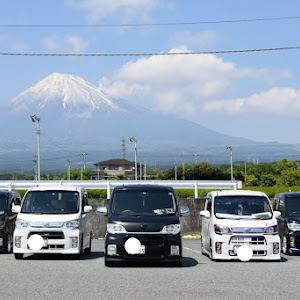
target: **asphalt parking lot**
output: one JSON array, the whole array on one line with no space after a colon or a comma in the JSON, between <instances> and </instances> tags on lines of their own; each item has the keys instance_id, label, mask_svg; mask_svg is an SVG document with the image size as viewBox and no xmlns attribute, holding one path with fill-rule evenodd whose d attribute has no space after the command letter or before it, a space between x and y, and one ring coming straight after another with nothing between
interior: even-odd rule
<instances>
[{"instance_id":1,"label":"asphalt parking lot","mask_svg":"<svg viewBox=\"0 0 300 300\"><path fill-rule=\"evenodd\" d=\"M281 262L213 262L207 257L200 254L199 247L199 241L184 241L184 253L183 266L179 268L156 265L132 265L110 268L104 267L104 240L93 240L92 252L82 260L75 260L67 256L37 255L27 256L22 260L15 260L13 254L0 254L1 276L1 299L130 299L279 299L299 299L300 291L300 256L282 256Z\"/></svg>"}]
</instances>

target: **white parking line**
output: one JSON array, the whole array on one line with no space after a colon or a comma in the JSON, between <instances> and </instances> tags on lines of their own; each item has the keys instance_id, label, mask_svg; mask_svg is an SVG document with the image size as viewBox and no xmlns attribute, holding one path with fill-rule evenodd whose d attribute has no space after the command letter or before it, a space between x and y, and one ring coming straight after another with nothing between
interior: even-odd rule
<instances>
[{"instance_id":1,"label":"white parking line","mask_svg":"<svg viewBox=\"0 0 300 300\"><path fill-rule=\"evenodd\" d=\"M202 254L202 252L197 250L196 250L183 246L183 249L190 251L191 251L198 254Z\"/></svg>"}]
</instances>

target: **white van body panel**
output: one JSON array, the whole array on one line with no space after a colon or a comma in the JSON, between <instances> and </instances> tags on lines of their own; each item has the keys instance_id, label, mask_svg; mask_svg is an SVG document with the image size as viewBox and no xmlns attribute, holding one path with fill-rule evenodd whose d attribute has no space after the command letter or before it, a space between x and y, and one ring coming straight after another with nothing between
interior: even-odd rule
<instances>
[{"instance_id":1,"label":"white van body panel","mask_svg":"<svg viewBox=\"0 0 300 300\"><path fill-rule=\"evenodd\" d=\"M204 213L200 212L202 216L201 243L202 252L215 260L226 260L239 259L237 255L237 250L240 246L245 245L249 246L253 250L253 255L251 259L260 260L280 260L280 240L278 234L278 232L273 234L266 234L265 230L270 227L278 228L277 221L272 210L272 217L268 219L252 218L230 218L227 216L224 218L216 217L214 209L215 197L220 196L254 196L265 197L270 205L268 197L263 192L236 190L229 191L217 191L209 193L207 196ZM217 234L215 231L215 225L230 229L230 233ZM210 214L207 213L208 203L211 202ZM278 246L279 248L278 254L273 248ZM218 243L221 243L221 251L220 248L217 250ZM209 218L204 216L203 215L209 216Z\"/></svg>"},{"instance_id":2,"label":"white van body panel","mask_svg":"<svg viewBox=\"0 0 300 300\"><path fill-rule=\"evenodd\" d=\"M71 191L78 192L79 196L79 209L77 213L42 214L18 212L17 220L21 220L28 223L28 227L20 229L16 227L14 233L14 243L13 252L16 254L68 254L79 254L86 249L90 248L92 235L91 214L83 212L82 202L83 197L87 197L85 189L78 187L67 187L63 186L49 187L41 187L43 186L30 188L25 195L24 200L28 192L37 191ZM38 250L34 250L29 247L28 242L29 237L33 235L39 235L43 237L45 243L44 247ZM79 220L79 227L73 230L63 225L67 222L77 220ZM19 245L16 245L16 238L19 239ZM75 246L75 241L78 240L76 247Z\"/></svg>"}]
</instances>

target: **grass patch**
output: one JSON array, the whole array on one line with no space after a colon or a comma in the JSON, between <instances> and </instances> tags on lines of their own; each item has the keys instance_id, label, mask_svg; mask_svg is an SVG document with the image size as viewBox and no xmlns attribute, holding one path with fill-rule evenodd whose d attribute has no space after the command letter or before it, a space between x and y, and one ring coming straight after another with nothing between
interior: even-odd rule
<instances>
[{"instance_id":1,"label":"grass patch","mask_svg":"<svg viewBox=\"0 0 300 300\"><path fill-rule=\"evenodd\" d=\"M201 234L200 236L200 232L195 232L197 233L186 233L182 234L182 238L185 240L200 240Z\"/></svg>"}]
</instances>

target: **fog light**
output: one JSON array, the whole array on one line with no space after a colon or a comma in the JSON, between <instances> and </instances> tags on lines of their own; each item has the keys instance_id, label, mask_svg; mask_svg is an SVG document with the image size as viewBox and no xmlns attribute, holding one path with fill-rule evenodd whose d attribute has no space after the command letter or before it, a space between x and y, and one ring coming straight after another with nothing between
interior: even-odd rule
<instances>
[{"instance_id":1,"label":"fog light","mask_svg":"<svg viewBox=\"0 0 300 300\"><path fill-rule=\"evenodd\" d=\"M216 242L215 247L215 249L217 254L221 254L222 252L222 243L218 242Z\"/></svg>"},{"instance_id":2,"label":"fog light","mask_svg":"<svg viewBox=\"0 0 300 300\"><path fill-rule=\"evenodd\" d=\"M117 245L115 244L109 244L107 247L107 255L108 255L112 256L117 255Z\"/></svg>"},{"instance_id":3,"label":"fog light","mask_svg":"<svg viewBox=\"0 0 300 300\"><path fill-rule=\"evenodd\" d=\"M72 248L78 248L78 237L71 237L72 244Z\"/></svg>"},{"instance_id":4,"label":"fog light","mask_svg":"<svg viewBox=\"0 0 300 300\"><path fill-rule=\"evenodd\" d=\"M175 255L173 256L177 255L176 256L180 255L180 249L179 245L171 245L170 248L170 255Z\"/></svg>"},{"instance_id":5,"label":"fog light","mask_svg":"<svg viewBox=\"0 0 300 300\"><path fill-rule=\"evenodd\" d=\"M21 237L20 236L16 236L15 239L15 247L17 248L21 248Z\"/></svg>"},{"instance_id":6,"label":"fog light","mask_svg":"<svg viewBox=\"0 0 300 300\"><path fill-rule=\"evenodd\" d=\"M279 252L279 243L273 243L273 254L278 254Z\"/></svg>"},{"instance_id":7,"label":"fog light","mask_svg":"<svg viewBox=\"0 0 300 300\"><path fill-rule=\"evenodd\" d=\"M0 247L4 246L3 245L3 238L0 238Z\"/></svg>"},{"instance_id":8,"label":"fog light","mask_svg":"<svg viewBox=\"0 0 300 300\"><path fill-rule=\"evenodd\" d=\"M295 239L292 235L290 238L290 247L295 247Z\"/></svg>"}]
</instances>

